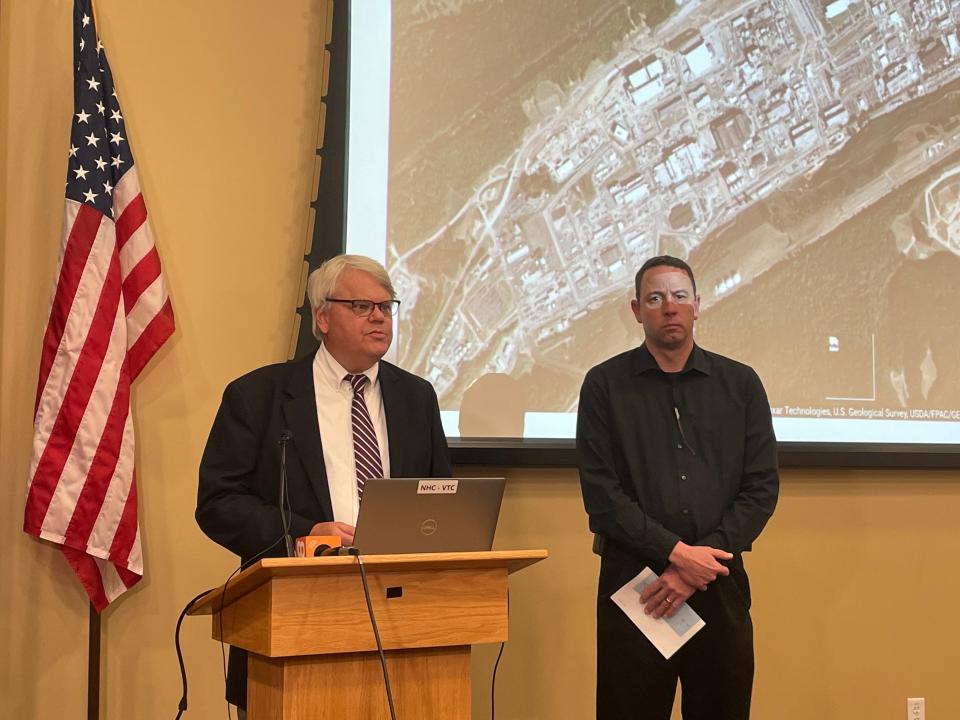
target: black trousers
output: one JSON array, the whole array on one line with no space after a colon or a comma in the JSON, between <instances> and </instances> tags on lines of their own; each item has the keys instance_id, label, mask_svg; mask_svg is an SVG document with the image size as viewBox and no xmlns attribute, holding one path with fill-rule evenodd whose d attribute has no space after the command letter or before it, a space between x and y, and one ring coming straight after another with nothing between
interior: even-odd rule
<instances>
[{"instance_id":1,"label":"black trousers","mask_svg":"<svg viewBox=\"0 0 960 720\"><path fill-rule=\"evenodd\" d=\"M749 614L750 594L748 579L740 563L735 561L729 576L720 576L703 591L696 592L688 602L707 624L667 661L609 597L644 568L646 564L609 546L602 557L598 594L597 620L597 720L670 720L678 679L682 689L682 717L686 720L749 720L754 668L752 622Z\"/></svg>"},{"instance_id":2,"label":"black trousers","mask_svg":"<svg viewBox=\"0 0 960 720\"><path fill-rule=\"evenodd\" d=\"M245 710L247 705L247 673L248 655L246 651L230 645L228 659L228 668L225 695L227 702Z\"/></svg>"}]
</instances>

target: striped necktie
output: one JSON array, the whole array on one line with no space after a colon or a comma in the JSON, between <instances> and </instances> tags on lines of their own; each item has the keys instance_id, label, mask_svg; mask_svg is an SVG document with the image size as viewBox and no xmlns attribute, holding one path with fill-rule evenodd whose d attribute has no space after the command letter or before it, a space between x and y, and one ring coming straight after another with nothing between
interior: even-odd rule
<instances>
[{"instance_id":1,"label":"striped necktie","mask_svg":"<svg viewBox=\"0 0 960 720\"><path fill-rule=\"evenodd\" d=\"M351 413L358 496L362 500L365 479L384 477L377 438L364 398L364 390L369 380L367 376L363 374L351 375L345 378L352 386L354 393L351 408Z\"/></svg>"}]
</instances>

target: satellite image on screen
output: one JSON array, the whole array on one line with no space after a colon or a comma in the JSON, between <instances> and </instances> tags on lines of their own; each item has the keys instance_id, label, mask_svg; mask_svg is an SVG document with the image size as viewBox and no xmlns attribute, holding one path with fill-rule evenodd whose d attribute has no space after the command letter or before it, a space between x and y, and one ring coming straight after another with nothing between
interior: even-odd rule
<instances>
[{"instance_id":1,"label":"satellite image on screen","mask_svg":"<svg viewBox=\"0 0 960 720\"><path fill-rule=\"evenodd\" d=\"M946 0L763 0L754 2L424 0L394 4L392 25L387 264L403 302L398 329L398 362L434 383L443 410L458 411L462 435L518 434L544 436L555 434L548 422L531 430L530 419L574 414L582 376L592 365L643 341L629 307L635 271L649 255L672 254L693 265L703 305L695 336L703 347L750 363L763 378L775 417L960 421L960 294L954 288L960 277L960 4Z\"/></svg>"}]
</instances>

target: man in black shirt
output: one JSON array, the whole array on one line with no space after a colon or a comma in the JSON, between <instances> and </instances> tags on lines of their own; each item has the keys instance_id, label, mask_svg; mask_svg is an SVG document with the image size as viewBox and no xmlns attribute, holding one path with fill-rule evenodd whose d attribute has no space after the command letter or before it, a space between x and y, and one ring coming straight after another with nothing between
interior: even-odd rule
<instances>
[{"instance_id":1,"label":"man in black shirt","mask_svg":"<svg viewBox=\"0 0 960 720\"><path fill-rule=\"evenodd\" d=\"M760 379L750 367L700 348L693 340L693 326L700 309L692 269L680 259L662 255L648 260L637 274L632 311L644 328L645 341L640 347L614 357L588 371L581 390L577 427L577 455L584 503L601 558L597 613L597 720L669 720L679 678L682 688L682 709L684 720L736 720L748 718L753 678L753 646L749 585L740 554L749 550L774 510L778 493L776 445L768 402ZM670 616L685 601L704 619L706 625L667 661L613 602L610 596L647 565L660 576L639 598L646 612L656 618Z\"/></svg>"}]
</instances>

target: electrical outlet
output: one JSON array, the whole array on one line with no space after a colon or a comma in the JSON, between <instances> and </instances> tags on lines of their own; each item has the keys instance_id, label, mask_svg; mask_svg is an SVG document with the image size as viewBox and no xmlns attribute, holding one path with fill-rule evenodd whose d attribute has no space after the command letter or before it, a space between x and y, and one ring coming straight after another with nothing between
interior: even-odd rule
<instances>
[{"instance_id":1,"label":"electrical outlet","mask_svg":"<svg viewBox=\"0 0 960 720\"><path fill-rule=\"evenodd\" d=\"M921 697L922 698L907 698L907 720L925 720L925 699Z\"/></svg>"}]
</instances>

